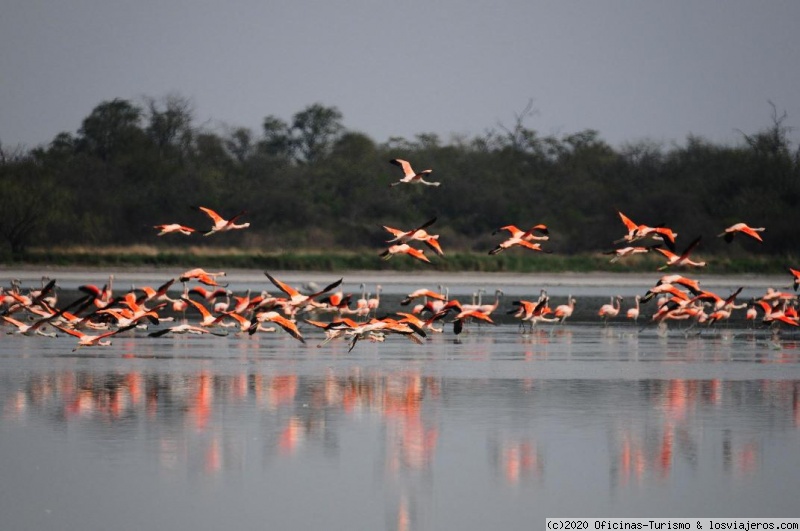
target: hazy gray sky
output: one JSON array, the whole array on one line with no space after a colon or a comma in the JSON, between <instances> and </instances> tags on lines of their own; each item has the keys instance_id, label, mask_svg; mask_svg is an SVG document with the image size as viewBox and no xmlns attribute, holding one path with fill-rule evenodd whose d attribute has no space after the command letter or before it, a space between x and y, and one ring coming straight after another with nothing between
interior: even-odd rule
<instances>
[{"instance_id":1,"label":"hazy gray sky","mask_svg":"<svg viewBox=\"0 0 800 531\"><path fill-rule=\"evenodd\" d=\"M523 0L317 0L213 0L5 0L0 19L0 141L5 147L48 143L59 131L76 132L89 112L101 102L119 97L141 103L144 96L159 98L176 92L193 102L197 124L223 132L225 126L246 126L259 133L263 118L271 114L287 119L313 102L340 108L347 129L361 131L380 143L395 135L410 138L419 133L435 132L447 141L452 133L472 137L500 124L510 125L531 98L537 112L525 124L543 134L563 134L594 128L612 145L644 139L683 142L690 133L719 143L739 143L738 129L751 134L770 125L770 101L789 115L786 124L800 129L800 0L702 0L617 1Z\"/></svg>"}]
</instances>

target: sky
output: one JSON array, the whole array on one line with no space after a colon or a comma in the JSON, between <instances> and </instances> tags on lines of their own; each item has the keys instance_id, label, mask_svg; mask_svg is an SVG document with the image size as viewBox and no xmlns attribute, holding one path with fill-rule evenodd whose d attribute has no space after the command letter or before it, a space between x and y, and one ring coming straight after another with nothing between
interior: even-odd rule
<instances>
[{"instance_id":1,"label":"sky","mask_svg":"<svg viewBox=\"0 0 800 531\"><path fill-rule=\"evenodd\" d=\"M542 135L565 135L593 128L614 147L641 141L682 144L690 134L718 143L736 145L742 142L742 133L753 134L772 126L772 106L788 116L783 124L795 128L790 137L795 144L800 138L800 2L793 0L657 0L549 0L226 0L5 0L0 17L0 142L5 148L46 146L59 132L77 133L84 118L99 104L119 97L143 105L146 98L162 99L175 93L191 101L196 125L222 134L234 127L245 127L260 135L263 118L272 114L287 121L314 102L340 109L346 130L363 132L377 142L435 132L443 141L477 136L512 125L530 101L534 111L522 123Z\"/></svg>"}]
</instances>

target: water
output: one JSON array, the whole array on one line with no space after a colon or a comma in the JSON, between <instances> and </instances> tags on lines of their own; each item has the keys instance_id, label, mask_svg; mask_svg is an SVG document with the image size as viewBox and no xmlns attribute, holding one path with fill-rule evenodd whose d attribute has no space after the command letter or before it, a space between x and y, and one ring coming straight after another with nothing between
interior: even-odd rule
<instances>
[{"instance_id":1,"label":"water","mask_svg":"<svg viewBox=\"0 0 800 531\"><path fill-rule=\"evenodd\" d=\"M785 330L779 335L738 322L695 333L674 325L666 332L619 321L605 326L587 316L561 326L540 326L525 334L506 315L497 326L471 326L456 339L449 327L420 345L395 336L382 343L358 342L350 353L345 341L317 348L323 334L304 326L305 345L283 333L255 335L148 337L141 331L114 336L112 346L74 349L75 338L7 335L0 340L0 475L0 522L4 529L357 529L536 529L547 516L686 516L763 517L796 516L796 496L800 489L800 353L795 332ZM564 286L589 308L607 297L582 295L578 286ZM394 305L392 288L384 304Z\"/></svg>"}]
</instances>

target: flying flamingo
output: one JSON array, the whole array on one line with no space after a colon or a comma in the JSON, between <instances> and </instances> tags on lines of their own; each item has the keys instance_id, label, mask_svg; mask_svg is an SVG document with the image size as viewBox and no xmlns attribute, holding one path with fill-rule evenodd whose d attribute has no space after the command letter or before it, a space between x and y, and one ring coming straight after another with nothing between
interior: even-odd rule
<instances>
[{"instance_id":1,"label":"flying flamingo","mask_svg":"<svg viewBox=\"0 0 800 531\"><path fill-rule=\"evenodd\" d=\"M27 324L5 315L0 316L5 321L17 327L17 333L28 336L31 336L36 334L47 337L56 337L56 333L50 333L42 331L42 327L50 322L57 315L55 314L48 317L40 318L31 324Z\"/></svg>"},{"instance_id":2,"label":"flying flamingo","mask_svg":"<svg viewBox=\"0 0 800 531\"><path fill-rule=\"evenodd\" d=\"M183 323L152 332L148 333L148 337L160 337L170 333L175 334L196 334L194 335L210 334L220 336L226 336L228 335L227 331L215 331L205 328L184 323Z\"/></svg>"},{"instance_id":3,"label":"flying flamingo","mask_svg":"<svg viewBox=\"0 0 800 531\"><path fill-rule=\"evenodd\" d=\"M112 303L114 298L113 295L113 285L114 275L111 273L107 284L100 288L92 284L82 285L78 287L79 290L92 296L95 306L99 308L104 308Z\"/></svg>"},{"instance_id":4,"label":"flying flamingo","mask_svg":"<svg viewBox=\"0 0 800 531\"><path fill-rule=\"evenodd\" d=\"M791 268L788 268L791 273L792 273L793 277L793 287L796 292L800 286L800 270L795 269Z\"/></svg>"},{"instance_id":5,"label":"flying flamingo","mask_svg":"<svg viewBox=\"0 0 800 531\"><path fill-rule=\"evenodd\" d=\"M431 182L425 181L423 177L433 172L431 169L424 170L418 173L413 170L409 162L401 159L393 159L388 162L401 168L404 174L403 178L396 182L390 184L389 187L393 187L400 184L422 184L430 186L438 186L442 183L436 182Z\"/></svg>"},{"instance_id":6,"label":"flying flamingo","mask_svg":"<svg viewBox=\"0 0 800 531\"><path fill-rule=\"evenodd\" d=\"M161 230L156 236L162 236L166 234L179 233L185 235L190 235L194 232L196 232L196 229L183 225L176 223L168 224L155 225L154 228Z\"/></svg>"},{"instance_id":7,"label":"flying flamingo","mask_svg":"<svg viewBox=\"0 0 800 531\"><path fill-rule=\"evenodd\" d=\"M505 249L518 245L532 250L550 253L553 251L543 250L539 243L531 243L532 240L547 240L549 236L548 228L543 224L537 224L527 231L523 231L514 225L509 225L501 227L493 232L494 235L503 230L507 231L512 235L487 253L493 255L497 254ZM533 233L539 233L539 236Z\"/></svg>"},{"instance_id":8,"label":"flying flamingo","mask_svg":"<svg viewBox=\"0 0 800 531\"><path fill-rule=\"evenodd\" d=\"M422 225L409 231L405 231L384 225L383 228L392 234L395 237L386 242L391 243L397 242L404 243L414 240L420 241L426 244L440 256L445 256L438 241L439 235L430 235L425 229L436 221L436 216Z\"/></svg>"},{"instance_id":9,"label":"flying flamingo","mask_svg":"<svg viewBox=\"0 0 800 531\"><path fill-rule=\"evenodd\" d=\"M305 305L315 303L314 298L330 291L337 287L342 283L342 278L330 284L321 290L306 296L293 287L275 278L265 271L264 273L273 284L285 294L289 297L286 302L285 308L288 307L297 309ZM277 322L280 326L284 326L281 322Z\"/></svg>"},{"instance_id":10,"label":"flying flamingo","mask_svg":"<svg viewBox=\"0 0 800 531\"><path fill-rule=\"evenodd\" d=\"M216 277L226 275L226 273L222 271L216 272L208 272L201 268L194 268L183 273L177 278L181 282L186 282L189 280L194 279L206 285L214 287L226 287L228 284L220 284L216 282Z\"/></svg>"},{"instance_id":11,"label":"flying flamingo","mask_svg":"<svg viewBox=\"0 0 800 531\"><path fill-rule=\"evenodd\" d=\"M419 260L430 263L430 261L424 254L423 250L414 248L404 243L390 246L387 250L378 255L386 261L396 254L407 254Z\"/></svg>"},{"instance_id":12,"label":"flying flamingo","mask_svg":"<svg viewBox=\"0 0 800 531\"><path fill-rule=\"evenodd\" d=\"M265 322L271 322L278 325L295 338L304 343L306 343L295 323L289 319L280 315L277 311L267 311L256 314L248 331L251 336L259 330L259 325Z\"/></svg>"},{"instance_id":13,"label":"flying flamingo","mask_svg":"<svg viewBox=\"0 0 800 531\"><path fill-rule=\"evenodd\" d=\"M199 326L209 328L220 324L226 314L213 315L209 309L199 302L189 298L183 299L190 305L194 306L202 316Z\"/></svg>"},{"instance_id":14,"label":"flying flamingo","mask_svg":"<svg viewBox=\"0 0 800 531\"><path fill-rule=\"evenodd\" d=\"M213 290L208 290L200 286L195 286L189 290L189 294L195 294L200 296L209 302L216 301L216 299L227 296L230 291L225 288L217 288Z\"/></svg>"},{"instance_id":15,"label":"flying flamingo","mask_svg":"<svg viewBox=\"0 0 800 531\"><path fill-rule=\"evenodd\" d=\"M704 261L692 261L689 257L689 255L699 242L701 238L699 235L695 240L692 241L680 255L678 255L666 249L658 247L655 250L667 257L668 261L665 265L659 268L659 270L663 270L671 266L680 266L685 265L697 267L704 267L707 263Z\"/></svg>"},{"instance_id":16,"label":"flying flamingo","mask_svg":"<svg viewBox=\"0 0 800 531\"><path fill-rule=\"evenodd\" d=\"M648 252L652 249L659 246L658 245L645 247L646 246L629 246L610 251L603 253L609 255L614 255L609 262L614 263L618 261L623 258L637 254L643 254Z\"/></svg>"},{"instance_id":17,"label":"flying flamingo","mask_svg":"<svg viewBox=\"0 0 800 531\"><path fill-rule=\"evenodd\" d=\"M628 232L624 237L614 241L615 244L623 242L630 243L643 239L649 236L655 239L659 239L665 242L670 250L674 250L675 239L678 235L670 229L662 226L652 227L642 224L637 224L620 211L617 211Z\"/></svg>"},{"instance_id":18,"label":"flying flamingo","mask_svg":"<svg viewBox=\"0 0 800 531\"><path fill-rule=\"evenodd\" d=\"M765 228L761 227L756 228L750 227L745 223L737 223L727 228L721 233L716 236L723 237L727 243L731 243L736 233L739 232L747 235L755 239L760 242L764 242L759 233L765 230Z\"/></svg>"},{"instance_id":19,"label":"flying flamingo","mask_svg":"<svg viewBox=\"0 0 800 531\"><path fill-rule=\"evenodd\" d=\"M204 233L204 236L208 236L218 232L222 232L231 230L242 229L249 227L251 223L236 224L236 220L246 213L246 211L242 211L229 219L225 219L212 209L201 206L195 207L207 214L211 219L213 223L212 227L208 232Z\"/></svg>"},{"instance_id":20,"label":"flying flamingo","mask_svg":"<svg viewBox=\"0 0 800 531\"><path fill-rule=\"evenodd\" d=\"M406 306L410 304L414 299L421 297L430 298L441 301L445 300L445 295L441 293L434 292L425 288L423 288L414 291L407 295L400 303L402 306Z\"/></svg>"},{"instance_id":21,"label":"flying flamingo","mask_svg":"<svg viewBox=\"0 0 800 531\"><path fill-rule=\"evenodd\" d=\"M73 350L73 352L84 346L110 346L112 341L105 339L111 336L131 329L137 326L135 322L126 326L97 335L92 335L86 334L80 331L69 328L56 324L54 326L66 333L74 336L78 338L78 344Z\"/></svg>"}]
</instances>

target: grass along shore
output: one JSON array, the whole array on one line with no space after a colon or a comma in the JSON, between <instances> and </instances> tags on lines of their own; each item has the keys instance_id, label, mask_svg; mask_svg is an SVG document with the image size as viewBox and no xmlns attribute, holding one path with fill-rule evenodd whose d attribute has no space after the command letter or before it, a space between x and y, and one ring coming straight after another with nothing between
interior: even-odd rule
<instances>
[{"instance_id":1,"label":"grass along shore","mask_svg":"<svg viewBox=\"0 0 800 531\"><path fill-rule=\"evenodd\" d=\"M170 266L191 267L309 271L371 270L380 271L505 272L531 273L536 272L654 272L666 262L661 255L637 255L610 264L610 256L600 253L567 255L549 254L513 249L494 256L471 251L449 251L445 257L430 256L431 263L424 263L407 256L396 256L388 260L382 260L374 249L348 251L284 250L266 252L254 249L193 247L170 249L143 245L119 247L111 246L94 247L32 248L20 256L1 256L0 261L3 265L25 265L113 267L157 267ZM798 257L750 255L736 257L703 255L708 264L702 271L711 274L784 274L789 266L796 267L800 266Z\"/></svg>"}]
</instances>

